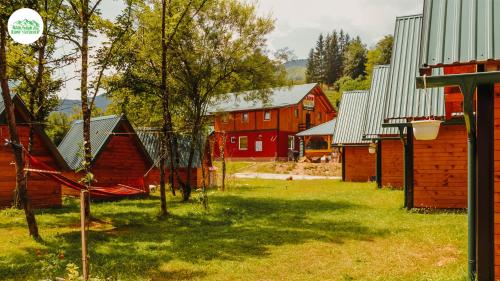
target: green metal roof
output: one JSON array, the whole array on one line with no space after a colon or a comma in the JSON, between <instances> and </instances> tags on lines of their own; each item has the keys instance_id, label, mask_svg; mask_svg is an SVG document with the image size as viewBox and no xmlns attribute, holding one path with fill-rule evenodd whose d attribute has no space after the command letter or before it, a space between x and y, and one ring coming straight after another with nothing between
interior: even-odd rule
<instances>
[{"instance_id":1,"label":"green metal roof","mask_svg":"<svg viewBox=\"0 0 500 281\"><path fill-rule=\"evenodd\" d=\"M304 131L297 133L296 136L316 136L333 135L333 130L334 132L336 122L336 118L319 125Z\"/></svg>"},{"instance_id":2,"label":"green metal roof","mask_svg":"<svg viewBox=\"0 0 500 281\"><path fill-rule=\"evenodd\" d=\"M500 16L500 3L496 0L425 0L424 5L424 26L422 32L421 59L420 66L436 66L469 63L485 62L489 60L500 60Z\"/></svg>"},{"instance_id":3,"label":"green metal roof","mask_svg":"<svg viewBox=\"0 0 500 281\"><path fill-rule=\"evenodd\" d=\"M333 136L333 145L344 144L357 144L368 143L368 141L362 139L365 114L369 95L369 91L353 91L349 92L344 92L342 96L335 128Z\"/></svg>"},{"instance_id":4,"label":"green metal roof","mask_svg":"<svg viewBox=\"0 0 500 281\"><path fill-rule=\"evenodd\" d=\"M416 76L418 76L418 70L420 35L422 24L422 15L414 15L412 16L398 17L396 21L394 41L389 78L388 92L385 99L384 122L389 123L393 120L408 121L405 119L421 118L429 116L442 117L445 115L445 106L444 93L442 88L427 89L427 95L425 90L416 89ZM439 75L441 70L435 69L433 74Z\"/></svg>"},{"instance_id":5,"label":"green metal roof","mask_svg":"<svg viewBox=\"0 0 500 281\"><path fill-rule=\"evenodd\" d=\"M255 95L256 91L249 91L245 92L228 94L227 98L223 100L215 102L208 110L209 113L254 110L265 108L275 108L295 105L301 102L314 88L319 87L315 82L310 84L298 85L268 89L269 93L268 99L265 103L262 99L251 98Z\"/></svg>"},{"instance_id":6,"label":"green metal roof","mask_svg":"<svg viewBox=\"0 0 500 281\"><path fill-rule=\"evenodd\" d=\"M382 135L391 135L398 134L398 129L393 127L389 128L382 128L384 108L385 98L387 93L390 69L390 65L379 65L374 68L369 95L365 117L363 135L363 139L375 139Z\"/></svg>"},{"instance_id":7,"label":"green metal roof","mask_svg":"<svg viewBox=\"0 0 500 281\"><path fill-rule=\"evenodd\" d=\"M160 129L146 129L142 128L140 129L136 129L137 134L150 156L154 163L157 164L160 157ZM178 140L179 165L182 168L188 166L189 152L190 145L191 141L188 137L180 137L176 140ZM200 154L197 149L194 155L192 167L201 167L201 159ZM169 158L166 161L166 166L170 165Z\"/></svg>"},{"instance_id":8,"label":"green metal roof","mask_svg":"<svg viewBox=\"0 0 500 281\"><path fill-rule=\"evenodd\" d=\"M135 132L127 119L124 115L111 115L91 119L90 130L90 135L92 158L93 162L105 147L113 133L119 133L120 123L124 125L128 133L135 136ZM73 123L70 129L62 141L58 148L64 158L71 169L74 170L81 168L83 160L83 120L78 120ZM141 141L137 137L137 142L141 147L148 163L153 163Z\"/></svg>"}]
</instances>

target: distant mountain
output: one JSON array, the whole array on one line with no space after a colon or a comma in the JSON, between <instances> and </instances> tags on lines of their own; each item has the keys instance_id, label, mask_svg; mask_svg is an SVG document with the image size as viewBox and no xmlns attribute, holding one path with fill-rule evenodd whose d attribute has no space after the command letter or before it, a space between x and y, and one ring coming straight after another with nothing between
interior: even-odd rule
<instances>
[{"instance_id":1,"label":"distant mountain","mask_svg":"<svg viewBox=\"0 0 500 281\"><path fill-rule=\"evenodd\" d=\"M308 60L306 59L300 59L291 61L285 63L284 66L287 72L287 78L295 82L304 82L306 77L305 74Z\"/></svg>"},{"instance_id":2,"label":"distant mountain","mask_svg":"<svg viewBox=\"0 0 500 281\"><path fill-rule=\"evenodd\" d=\"M65 113L69 115L73 112L73 107L76 106L81 107L81 101L79 100L65 99L61 99L61 102L59 106L56 110L57 112L61 112ZM98 108L102 109L103 112L105 112L108 106L111 102L108 98L103 95L100 95L96 97L95 102L95 106Z\"/></svg>"}]
</instances>

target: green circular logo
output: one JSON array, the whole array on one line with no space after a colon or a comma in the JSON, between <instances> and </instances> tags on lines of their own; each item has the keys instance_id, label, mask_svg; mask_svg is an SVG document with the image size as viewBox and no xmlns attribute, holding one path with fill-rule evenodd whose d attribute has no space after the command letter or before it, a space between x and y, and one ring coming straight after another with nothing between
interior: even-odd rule
<instances>
[{"instance_id":1,"label":"green circular logo","mask_svg":"<svg viewBox=\"0 0 500 281\"><path fill-rule=\"evenodd\" d=\"M10 17L8 21L8 30L9 34L14 41L18 43L25 44L30 44L34 42L40 38L43 32L43 21L39 13L31 9L25 8L21 8L23 9L16 10Z\"/></svg>"}]
</instances>

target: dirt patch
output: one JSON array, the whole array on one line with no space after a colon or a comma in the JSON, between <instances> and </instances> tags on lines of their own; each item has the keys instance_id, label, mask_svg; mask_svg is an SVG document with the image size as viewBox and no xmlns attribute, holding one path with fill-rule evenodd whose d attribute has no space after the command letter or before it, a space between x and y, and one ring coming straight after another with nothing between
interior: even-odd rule
<instances>
[{"instance_id":1,"label":"dirt patch","mask_svg":"<svg viewBox=\"0 0 500 281\"><path fill-rule=\"evenodd\" d=\"M90 228L98 230L99 229L108 229L113 226L112 225L112 224L103 220L92 218L92 219L89 226ZM80 222L73 224L69 227L74 228L79 228L81 227Z\"/></svg>"},{"instance_id":2,"label":"dirt patch","mask_svg":"<svg viewBox=\"0 0 500 281\"><path fill-rule=\"evenodd\" d=\"M241 172L268 173L287 174L303 175L314 176L341 176L341 163L307 163L285 162L267 162L265 163L260 163L241 170L237 172Z\"/></svg>"}]
</instances>

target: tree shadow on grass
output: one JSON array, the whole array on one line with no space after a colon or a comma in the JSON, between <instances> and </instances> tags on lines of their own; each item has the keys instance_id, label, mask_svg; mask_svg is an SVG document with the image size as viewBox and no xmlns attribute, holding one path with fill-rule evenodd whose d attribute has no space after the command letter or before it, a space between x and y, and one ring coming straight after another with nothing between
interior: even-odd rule
<instances>
[{"instance_id":1,"label":"tree shadow on grass","mask_svg":"<svg viewBox=\"0 0 500 281\"><path fill-rule=\"evenodd\" d=\"M113 277L121 279L133 279L146 274L163 276L166 281L170 273L159 269L161 265L176 259L196 265L211 260L219 260L242 261L248 258L263 258L270 254L269 247L275 246L303 244L309 241L321 241L327 243L343 243L347 240L356 240L369 241L377 237L382 237L391 233L386 229L375 229L356 221L335 219L336 212L345 212L350 209L363 207L348 202L320 200L287 200L271 198L248 198L236 196L221 196L211 198L214 208L208 213L190 213L183 215L171 215L168 219L159 220L149 212L117 212L110 214L106 219L114 228L106 230L91 230L89 234L89 246L93 273L105 277ZM80 263L80 232L76 230L59 234L43 243L54 251L63 249L68 262ZM203 276L205 272L193 271L186 271L186 280L192 274ZM328 214L325 219L311 218L312 214ZM27 263L25 270L33 270Z\"/></svg>"}]
</instances>

